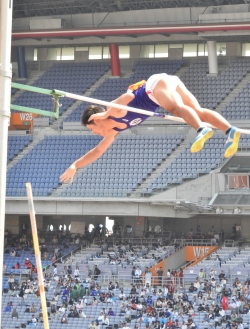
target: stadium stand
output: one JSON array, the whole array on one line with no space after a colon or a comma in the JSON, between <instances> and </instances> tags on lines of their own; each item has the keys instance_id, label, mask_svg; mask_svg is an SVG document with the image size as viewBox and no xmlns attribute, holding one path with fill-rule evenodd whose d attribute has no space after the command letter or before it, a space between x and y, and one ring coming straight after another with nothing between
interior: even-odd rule
<instances>
[{"instance_id":1,"label":"stadium stand","mask_svg":"<svg viewBox=\"0 0 250 329\"><path fill-rule=\"evenodd\" d=\"M166 157L170 155L183 140L184 136L180 135L166 136L153 136L125 136L118 139L101 158L81 172L72 185L67 186L66 190L59 195L63 196L126 196L161 163ZM25 182L31 181L33 187L34 195L42 196L46 196L52 193L53 189L58 188L60 175L72 162L97 145L101 138L97 136L48 136L40 142L8 171L7 176L7 195L12 196L18 195L25 196Z\"/></svg>"},{"instance_id":2,"label":"stadium stand","mask_svg":"<svg viewBox=\"0 0 250 329\"><path fill-rule=\"evenodd\" d=\"M179 281L173 270L168 277L165 272L163 285L156 284L148 287L140 282L143 277L138 277L137 284L129 284L134 281L131 275L133 268L144 270L156 264L156 254L163 258L174 253L174 248L170 246L160 246L153 248L149 246L131 247L127 244L113 246L102 246L94 245L74 255L74 259L68 259L65 264L57 264L57 275L46 275L46 288L47 308L49 316L50 327L55 328L61 325L64 313L68 321L62 325L66 328L88 328L92 321L98 320L100 326L116 328L134 328L136 324L143 329L148 327L147 322L156 327L158 322L170 327L174 326L178 328L185 324L200 329L215 327L221 329L228 324L242 324L242 328L249 328L249 295L247 291L249 270L242 265L242 259L247 265L249 261L249 248L241 249L223 247L211 256L211 260L204 260L196 266L185 269L183 278ZM19 289L12 295L6 289L3 295L2 312L2 328L6 329L15 326L23 327L29 325L33 313L37 320L36 327L42 328L40 301L34 292L37 284L36 279L32 282L24 280L22 284L25 298L17 297ZM107 313L108 322L105 326L101 312ZM95 265L102 270L94 279ZM17 318L12 317L13 308L19 313ZM74 275L77 265L81 271L79 276ZM116 279L123 277L127 275L127 281ZM73 274L68 275L69 265ZM55 273L52 266L49 273ZM9 287L4 280L4 288ZM222 265L217 259L219 255ZM224 297L228 300L225 304ZM176 303L181 306L176 308Z\"/></svg>"},{"instance_id":3,"label":"stadium stand","mask_svg":"<svg viewBox=\"0 0 250 329\"><path fill-rule=\"evenodd\" d=\"M250 84L247 84L234 98L222 111L222 115L228 119L229 120L249 120L250 118L249 104L250 98L249 99Z\"/></svg>"},{"instance_id":4,"label":"stadium stand","mask_svg":"<svg viewBox=\"0 0 250 329\"><path fill-rule=\"evenodd\" d=\"M33 137L31 136L8 136L8 155L7 153L8 158L7 159L8 163L14 159L22 150L30 144L33 139Z\"/></svg>"}]
</instances>

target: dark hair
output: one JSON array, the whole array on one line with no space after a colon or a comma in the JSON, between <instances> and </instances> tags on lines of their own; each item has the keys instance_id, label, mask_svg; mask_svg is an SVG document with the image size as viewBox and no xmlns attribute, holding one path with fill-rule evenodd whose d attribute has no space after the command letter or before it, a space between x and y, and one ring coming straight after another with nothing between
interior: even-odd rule
<instances>
[{"instance_id":1,"label":"dark hair","mask_svg":"<svg viewBox=\"0 0 250 329\"><path fill-rule=\"evenodd\" d=\"M86 107L82 115L81 121L84 126L86 126L88 124L94 124L94 122L92 119L89 123L88 121L91 116L92 115L98 113L105 112L105 109L99 106L93 105L89 105L91 106Z\"/></svg>"}]
</instances>

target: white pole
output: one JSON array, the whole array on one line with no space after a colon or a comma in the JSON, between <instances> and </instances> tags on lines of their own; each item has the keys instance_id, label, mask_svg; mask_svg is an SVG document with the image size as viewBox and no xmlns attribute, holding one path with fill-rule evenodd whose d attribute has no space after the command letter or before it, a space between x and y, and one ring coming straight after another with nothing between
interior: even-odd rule
<instances>
[{"instance_id":1,"label":"white pole","mask_svg":"<svg viewBox=\"0 0 250 329\"><path fill-rule=\"evenodd\" d=\"M208 57L209 70L209 74L218 74L218 65L217 50L217 46L216 41L207 41Z\"/></svg>"},{"instance_id":2,"label":"white pole","mask_svg":"<svg viewBox=\"0 0 250 329\"><path fill-rule=\"evenodd\" d=\"M11 82L11 41L12 19L13 0L1 0L0 3L1 14L0 25L0 65L0 115L0 244L1 248L0 257L0 305L2 305L2 289L3 267L2 268L3 261L5 218L5 206L6 184L7 158L8 127L9 123L10 113ZM0 311L0 324L1 322L1 313Z\"/></svg>"}]
</instances>

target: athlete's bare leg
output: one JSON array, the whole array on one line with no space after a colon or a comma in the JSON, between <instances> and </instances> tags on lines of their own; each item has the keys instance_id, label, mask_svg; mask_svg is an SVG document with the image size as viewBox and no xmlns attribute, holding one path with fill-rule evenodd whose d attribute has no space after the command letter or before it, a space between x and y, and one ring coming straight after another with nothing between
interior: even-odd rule
<instances>
[{"instance_id":1,"label":"athlete's bare leg","mask_svg":"<svg viewBox=\"0 0 250 329\"><path fill-rule=\"evenodd\" d=\"M195 110L201 120L201 121L210 123L211 124L224 132L226 132L231 126L230 124L223 116L216 112L205 108L201 108L201 107L198 102L194 95L185 87L184 83L180 81L178 85L176 90L181 97L183 101L183 103L189 106Z\"/></svg>"},{"instance_id":2,"label":"athlete's bare leg","mask_svg":"<svg viewBox=\"0 0 250 329\"><path fill-rule=\"evenodd\" d=\"M201 120L197 112L193 108L186 104L184 104L183 100L180 94L169 85L165 80L161 79L157 84L154 89L153 94L155 98L162 107L170 112L174 115L182 118L191 126L196 130L202 126Z\"/></svg>"},{"instance_id":3,"label":"athlete's bare leg","mask_svg":"<svg viewBox=\"0 0 250 329\"><path fill-rule=\"evenodd\" d=\"M224 155L227 159L237 152L240 134L236 127L231 127L230 123L218 113L207 109L201 108L197 100L181 81L180 81L175 90L171 84L171 78L169 82L162 78L154 88L153 95L159 104L165 109L169 111L174 115L182 118L190 125L197 130L198 134L192 145L190 150L192 153L201 151L206 141L213 136L213 131L209 128L205 128L203 122L207 122L211 124L215 127L223 131L228 133L228 138L226 144L226 150Z\"/></svg>"}]
</instances>

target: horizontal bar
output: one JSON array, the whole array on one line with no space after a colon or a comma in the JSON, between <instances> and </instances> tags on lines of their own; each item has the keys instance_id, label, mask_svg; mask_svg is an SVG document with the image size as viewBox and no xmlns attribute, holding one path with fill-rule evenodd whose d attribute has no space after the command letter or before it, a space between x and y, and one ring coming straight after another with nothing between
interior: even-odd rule
<instances>
[{"instance_id":1,"label":"horizontal bar","mask_svg":"<svg viewBox=\"0 0 250 329\"><path fill-rule=\"evenodd\" d=\"M186 123L182 118L168 115L165 115L161 113L157 113L146 110L139 109L114 103L100 100L92 98L85 96L75 94L66 92L65 93L61 91L57 90L53 90L55 95L60 95L65 96L69 98L76 99L81 101L85 101L91 103L97 104L105 106L112 106L113 108L117 108L123 110L138 113L152 117L159 117L168 120L180 122L184 124L186 124ZM209 124L206 124L206 126L209 126L214 127Z\"/></svg>"},{"instance_id":2,"label":"horizontal bar","mask_svg":"<svg viewBox=\"0 0 250 329\"><path fill-rule=\"evenodd\" d=\"M51 112L44 110L38 109L22 106L11 104L10 107L13 110L24 112L28 112L40 115L45 115L43 116L51 117L57 119L58 117L56 113Z\"/></svg>"}]
</instances>

